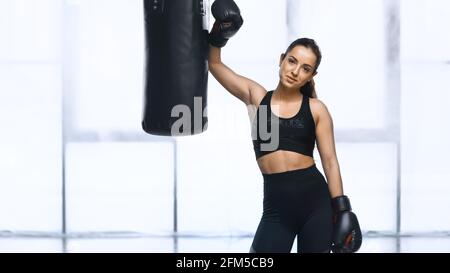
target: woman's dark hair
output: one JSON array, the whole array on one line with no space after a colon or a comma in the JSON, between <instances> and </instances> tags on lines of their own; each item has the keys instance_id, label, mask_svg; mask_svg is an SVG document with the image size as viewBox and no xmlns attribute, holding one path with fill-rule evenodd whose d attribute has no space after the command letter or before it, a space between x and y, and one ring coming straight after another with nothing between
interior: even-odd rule
<instances>
[{"instance_id":1,"label":"woman's dark hair","mask_svg":"<svg viewBox=\"0 0 450 273\"><path fill-rule=\"evenodd\" d=\"M314 72L316 72L321 62L322 56L321 52L319 47L313 39L305 38L299 38L290 44L286 51L284 55L285 56L294 48L297 46L303 46L307 48L311 49L316 56L316 64L314 70ZM305 95L311 98L317 98L317 96L315 88L315 84L313 79L311 79L311 81L306 83L305 85L300 88L300 92L304 95Z\"/></svg>"}]
</instances>

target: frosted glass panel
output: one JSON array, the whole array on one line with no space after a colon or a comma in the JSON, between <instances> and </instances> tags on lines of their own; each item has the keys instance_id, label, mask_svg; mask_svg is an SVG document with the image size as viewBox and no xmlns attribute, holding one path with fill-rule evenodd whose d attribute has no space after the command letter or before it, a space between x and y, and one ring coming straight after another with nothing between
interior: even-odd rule
<instances>
[{"instance_id":1,"label":"frosted glass panel","mask_svg":"<svg viewBox=\"0 0 450 273\"><path fill-rule=\"evenodd\" d=\"M388 143L337 143L336 147L344 188L344 193L349 196L353 210L357 214L361 227L362 231L385 231L394 232L396 227L396 190L397 168L397 160L396 145ZM320 162L320 158L316 148L315 153L316 162L324 175Z\"/></svg>"},{"instance_id":2,"label":"frosted glass panel","mask_svg":"<svg viewBox=\"0 0 450 273\"><path fill-rule=\"evenodd\" d=\"M50 65L27 65L0 65L0 126L2 130L0 138L0 229L47 231L60 231L61 225L61 120L60 72L57 67Z\"/></svg>"},{"instance_id":3,"label":"frosted glass panel","mask_svg":"<svg viewBox=\"0 0 450 273\"><path fill-rule=\"evenodd\" d=\"M450 65L423 64L419 65L403 65L403 87L402 124L403 162L402 169L403 173L402 187L403 191L402 204L402 230L407 231L421 231L450 230L450 217L448 217L450 210L450 201L449 194L450 190L448 166L448 155L450 151L450 125L446 120L450 113L448 105L450 98Z\"/></svg>"},{"instance_id":4,"label":"frosted glass panel","mask_svg":"<svg viewBox=\"0 0 450 273\"><path fill-rule=\"evenodd\" d=\"M269 56L268 60L252 61L243 62L241 61L233 61L227 62L224 59L223 61L238 73L257 82L269 91L274 90L277 86L279 79L279 62L280 54L285 52L280 52L274 55ZM223 92L228 93L221 85L219 92ZM243 103L236 99L234 99L240 103ZM215 82L215 79L210 80ZM213 89L212 92L216 92Z\"/></svg>"},{"instance_id":5,"label":"frosted glass panel","mask_svg":"<svg viewBox=\"0 0 450 273\"><path fill-rule=\"evenodd\" d=\"M396 253L397 251L396 245L397 241L396 238L379 238L363 237L363 242L360 249L357 253Z\"/></svg>"},{"instance_id":6,"label":"frosted glass panel","mask_svg":"<svg viewBox=\"0 0 450 273\"><path fill-rule=\"evenodd\" d=\"M0 61L3 60L11 61L15 60L26 61L55 61L60 55L60 47L61 20L60 13L62 0L0 0Z\"/></svg>"},{"instance_id":7,"label":"frosted glass panel","mask_svg":"<svg viewBox=\"0 0 450 273\"><path fill-rule=\"evenodd\" d=\"M434 238L426 237L420 238L402 238L401 252L404 253L450 253L450 238Z\"/></svg>"},{"instance_id":8,"label":"frosted glass panel","mask_svg":"<svg viewBox=\"0 0 450 273\"><path fill-rule=\"evenodd\" d=\"M383 1L376 1L344 0L340 1L316 0L304 0L300 1L288 1L289 29L289 41L302 37L307 37L315 39L322 51L323 58L316 77L316 87L319 98L325 102L335 119L335 126L340 129L365 128L384 128L386 124L386 105L385 101L389 98L385 91L385 49L386 45L384 32L386 24L385 19Z\"/></svg>"},{"instance_id":9,"label":"frosted glass panel","mask_svg":"<svg viewBox=\"0 0 450 273\"><path fill-rule=\"evenodd\" d=\"M263 61L272 60L272 58L278 58L280 55L287 47L286 40L287 27L286 22L286 1L257 0L238 0L235 1L240 8L244 23L240 30L231 38L226 46L222 49L224 60L249 61ZM211 14L211 27L214 22L214 18Z\"/></svg>"},{"instance_id":10,"label":"frosted glass panel","mask_svg":"<svg viewBox=\"0 0 450 273\"><path fill-rule=\"evenodd\" d=\"M448 1L435 0L426 2L413 0L414 1L402 1L402 35L401 46L403 63L402 70L402 141L403 145L402 184L402 229L407 232L436 231L450 230L450 219L448 215L450 208L450 200L448 196L450 191L448 167L448 155L450 151L450 125L446 119L450 114L448 103L450 99L450 66L448 66L450 41L447 28L450 23L450 5ZM411 240L411 245L415 245L416 240ZM437 245L436 250L441 248Z\"/></svg>"},{"instance_id":11,"label":"frosted glass panel","mask_svg":"<svg viewBox=\"0 0 450 273\"><path fill-rule=\"evenodd\" d=\"M402 42L402 58L406 61L417 60L428 61L437 61L441 62L450 60L450 35L447 35L450 22L450 2L446 0L431 0L427 1L413 0L403 0L401 3L401 22L402 28L401 32Z\"/></svg>"},{"instance_id":12,"label":"frosted glass panel","mask_svg":"<svg viewBox=\"0 0 450 273\"><path fill-rule=\"evenodd\" d=\"M141 130L141 122L143 90L144 58L144 30L142 1L114 0L81 0L75 2L69 1L66 6L67 14L71 15L73 22L68 29L72 36L79 38L72 40L69 36L67 43L70 43L67 58L71 61L67 73L72 81L76 82L76 86L73 92L75 109L75 125L77 130L93 130L97 131L120 130Z\"/></svg>"},{"instance_id":13,"label":"frosted glass panel","mask_svg":"<svg viewBox=\"0 0 450 273\"><path fill-rule=\"evenodd\" d=\"M68 228L70 232L103 231L133 231L150 233L171 232L173 228L173 153L172 143L112 143L70 144L67 151L67 188Z\"/></svg>"},{"instance_id":14,"label":"frosted glass panel","mask_svg":"<svg viewBox=\"0 0 450 273\"><path fill-rule=\"evenodd\" d=\"M225 141L208 139L205 135L180 141L179 149L178 173L179 193L179 231L184 232L195 232L200 234L219 233L229 235L255 231L262 212L262 178L257 168L250 142L250 138L246 141L231 140Z\"/></svg>"}]
</instances>

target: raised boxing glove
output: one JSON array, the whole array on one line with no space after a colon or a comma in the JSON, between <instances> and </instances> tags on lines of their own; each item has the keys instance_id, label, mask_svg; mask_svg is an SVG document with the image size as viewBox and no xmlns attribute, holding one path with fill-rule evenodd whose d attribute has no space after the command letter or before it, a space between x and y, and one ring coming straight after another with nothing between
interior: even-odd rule
<instances>
[{"instance_id":1,"label":"raised boxing glove","mask_svg":"<svg viewBox=\"0 0 450 273\"><path fill-rule=\"evenodd\" d=\"M221 47L225 46L228 41L240 28L243 24L243 18L241 17L239 8L233 0L216 0L212 5L211 9L213 15L216 20L211 31L209 35L209 43L213 46L221 48Z\"/></svg>"}]
</instances>

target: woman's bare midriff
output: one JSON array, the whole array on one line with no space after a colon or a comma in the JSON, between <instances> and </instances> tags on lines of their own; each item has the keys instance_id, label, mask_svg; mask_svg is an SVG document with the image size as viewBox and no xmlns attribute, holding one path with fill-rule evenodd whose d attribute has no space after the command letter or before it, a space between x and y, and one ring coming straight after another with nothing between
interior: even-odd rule
<instances>
[{"instance_id":1,"label":"woman's bare midriff","mask_svg":"<svg viewBox=\"0 0 450 273\"><path fill-rule=\"evenodd\" d=\"M289 151L279 150L263 156L258 158L257 162L260 169L263 174L268 174L279 173L299 169L307 168L314 165L314 160L312 157Z\"/></svg>"}]
</instances>

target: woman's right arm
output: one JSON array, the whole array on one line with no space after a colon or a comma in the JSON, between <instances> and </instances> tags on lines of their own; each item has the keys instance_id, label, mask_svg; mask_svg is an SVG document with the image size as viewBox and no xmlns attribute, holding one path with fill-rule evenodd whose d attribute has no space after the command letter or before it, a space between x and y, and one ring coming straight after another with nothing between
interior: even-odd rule
<instances>
[{"instance_id":1,"label":"woman's right arm","mask_svg":"<svg viewBox=\"0 0 450 273\"><path fill-rule=\"evenodd\" d=\"M208 58L209 69L211 73L222 86L233 95L242 101L247 105L254 104L252 105L257 105L264 96L266 92L265 88L253 81L236 73L224 64L222 63L221 58L221 48L210 46L209 59Z\"/></svg>"}]
</instances>

